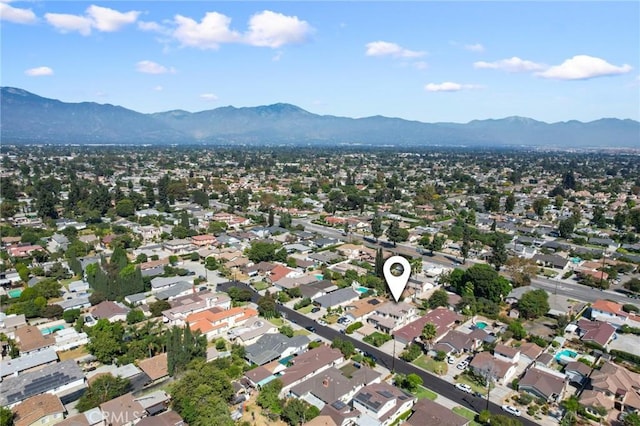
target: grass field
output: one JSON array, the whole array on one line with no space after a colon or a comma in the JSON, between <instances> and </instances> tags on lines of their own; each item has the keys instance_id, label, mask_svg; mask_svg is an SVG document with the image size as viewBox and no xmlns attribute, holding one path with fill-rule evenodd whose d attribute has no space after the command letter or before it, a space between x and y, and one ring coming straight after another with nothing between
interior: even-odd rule
<instances>
[{"instance_id":1,"label":"grass field","mask_svg":"<svg viewBox=\"0 0 640 426\"><path fill-rule=\"evenodd\" d=\"M62 361L78 358L88 354L89 353L86 349L85 346L80 346L80 347L62 352L58 352L58 356L61 362Z\"/></svg>"},{"instance_id":2,"label":"grass field","mask_svg":"<svg viewBox=\"0 0 640 426\"><path fill-rule=\"evenodd\" d=\"M265 282L259 281L260 282L256 282L253 284L254 288L258 291L264 290L270 287L272 285L270 284Z\"/></svg>"},{"instance_id":3,"label":"grass field","mask_svg":"<svg viewBox=\"0 0 640 426\"><path fill-rule=\"evenodd\" d=\"M435 374L440 375L446 374L448 368L446 363L442 361L437 361L432 358L425 355L420 356L420 357L413 361L414 364L422 368Z\"/></svg>"},{"instance_id":4,"label":"grass field","mask_svg":"<svg viewBox=\"0 0 640 426\"><path fill-rule=\"evenodd\" d=\"M460 374L456 380L457 382L462 383L468 384L472 388L474 392L478 392L484 395L486 395L486 386L482 386L475 382L470 379L470 378L463 374ZM496 386L492 382L491 386L491 390L492 389Z\"/></svg>"},{"instance_id":5,"label":"grass field","mask_svg":"<svg viewBox=\"0 0 640 426\"><path fill-rule=\"evenodd\" d=\"M314 307L311 303L310 305L303 307L296 311L300 313L303 314L309 314Z\"/></svg>"},{"instance_id":6,"label":"grass field","mask_svg":"<svg viewBox=\"0 0 640 426\"><path fill-rule=\"evenodd\" d=\"M472 426L479 426L481 425L474 420L476 415L476 413L466 408L459 406L452 408L453 412L471 421L470 424Z\"/></svg>"},{"instance_id":7,"label":"grass field","mask_svg":"<svg viewBox=\"0 0 640 426\"><path fill-rule=\"evenodd\" d=\"M420 386L418 391L413 394L419 399L427 398L428 399L434 401L437 397L438 395L434 392L429 389L425 388L424 386Z\"/></svg>"},{"instance_id":8,"label":"grass field","mask_svg":"<svg viewBox=\"0 0 640 426\"><path fill-rule=\"evenodd\" d=\"M279 328L283 326L281 325L284 325L284 320L281 318L272 318L268 320L268 321L275 325L275 326Z\"/></svg>"},{"instance_id":9,"label":"grass field","mask_svg":"<svg viewBox=\"0 0 640 426\"><path fill-rule=\"evenodd\" d=\"M294 336L306 336L310 335L310 332L305 329L299 329L294 331Z\"/></svg>"}]
</instances>

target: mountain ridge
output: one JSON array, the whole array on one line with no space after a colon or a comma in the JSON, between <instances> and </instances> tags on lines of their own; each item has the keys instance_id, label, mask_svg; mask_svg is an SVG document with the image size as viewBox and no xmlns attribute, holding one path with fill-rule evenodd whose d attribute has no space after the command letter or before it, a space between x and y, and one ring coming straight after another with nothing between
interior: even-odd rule
<instances>
[{"instance_id":1,"label":"mountain ridge","mask_svg":"<svg viewBox=\"0 0 640 426\"><path fill-rule=\"evenodd\" d=\"M251 107L222 106L214 109L192 112L179 109L147 114L128 109L121 106L91 102L70 103L48 98L14 87L0 87L0 140L4 143L43 143L186 144L201 143L224 144L331 144L357 143L376 145L439 145L548 146L561 145L568 148L593 147L638 147L640 143L640 122L631 119L603 118L587 122L575 120L551 123L519 116L470 121L466 123L442 122L431 123L379 115L357 118L315 114L295 105L282 102Z\"/></svg>"}]
</instances>

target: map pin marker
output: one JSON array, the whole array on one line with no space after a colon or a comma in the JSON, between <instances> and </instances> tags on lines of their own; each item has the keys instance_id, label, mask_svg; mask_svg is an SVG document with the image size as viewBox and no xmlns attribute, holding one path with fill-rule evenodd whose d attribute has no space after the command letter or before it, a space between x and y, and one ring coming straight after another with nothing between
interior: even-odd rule
<instances>
[{"instance_id":1,"label":"map pin marker","mask_svg":"<svg viewBox=\"0 0 640 426\"><path fill-rule=\"evenodd\" d=\"M390 257L386 260L383 266L383 273L388 286L396 302L398 301L406 286L411 273L411 268L408 260L401 256L395 256ZM393 274L392 267L398 263L402 268L402 274L397 276Z\"/></svg>"}]
</instances>

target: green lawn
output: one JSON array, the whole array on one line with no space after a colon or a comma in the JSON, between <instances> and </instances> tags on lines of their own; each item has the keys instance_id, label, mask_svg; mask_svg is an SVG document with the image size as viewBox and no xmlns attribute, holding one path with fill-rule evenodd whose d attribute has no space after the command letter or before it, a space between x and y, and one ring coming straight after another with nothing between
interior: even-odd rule
<instances>
[{"instance_id":1,"label":"green lawn","mask_svg":"<svg viewBox=\"0 0 640 426\"><path fill-rule=\"evenodd\" d=\"M294 331L294 336L307 336L311 333L305 329L299 329Z\"/></svg>"},{"instance_id":2,"label":"green lawn","mask_svg":"<svg viewBox=\"0 0 640 426\"><path fill-rule=\"evenodd\" d=\"M474 420L476 415L476 413L466 408L459 406L452 408L453 412L471 421L470 424L472 426L479 426L481 425Z\"/></svg>"},{"instance_id":3,"label":"green lawn","mask_svg":"<svg viewBox=\"0 0 640 426\"><path fill-rule=\"evenodd\" d=\"M272 285L270 284L265 282L259 281L260 282L256 282L253 284L254 288L258 291L264 290L270 287Z\"/></svg>"},{"instance_id":4,"label":"green lawn","mask_svg":"<svg viewBox=\"0 0 640 426\"><path fill-rule=\"evenodd\" d=\"M438 375L442 375L446 373L448 368L446 363L442 361L437 361L427 355L423 355L413 361L414 364L426 370Z\"/></svg>"},{"instance_id":5,"label":"green lawn","mask_svg":"<svg viewBox=\"0 0 640 426\"><path fill-rule=\"evenodd\" d=\"M472 388L474 392L478 392L484 395L486 395L486 386L482 386L475 382L470 379L470 378L463 374L459 374L456 380L456 381L460 383L463 383L468 384ZM491 390L492 389L496 386L492 382L491 386Z\"/></svg>"},{"instance_id":6,"label":"green lawn","mask_svg":"<svg viewBox=\"0 0 640 426\"><path fill-rule=\"evenodd\" d=\"M311 304L297 310L297 312L301 313L302 314L309 314L314 307L313 304Z\"/></svg>"},{"instance_id":7,"label":"green lawn","mask_svg":"<svg viewBox=\"0 0 640 426\"><path fill-rule=\"evenodd\" d=\"M426 398L432 401L433 401L437 398L438 394L423 386L420 386L418 391L414 393L414 397L415 396L419 399L421 399Z\"/></svg>"},{"instance_id":8,"label":"green lawn","mask_svg":"<svg viewBox=\"0 0 640 426\"><path fill-rule=\"evenodd\" d=\"M283 326L281 325L284 325L284 319L282 318L272 318L268 320L268 321L275 325L275 326L279 328Z\"/></svg>"}]
</instances>

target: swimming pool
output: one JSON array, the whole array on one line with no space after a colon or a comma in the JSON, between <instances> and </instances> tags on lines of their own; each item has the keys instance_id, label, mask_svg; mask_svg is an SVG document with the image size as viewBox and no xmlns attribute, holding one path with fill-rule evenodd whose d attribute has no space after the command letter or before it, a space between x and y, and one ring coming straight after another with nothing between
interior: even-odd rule
<instances>
[{"instance_id":1,"label":"swimming pool","mask_svg":"<svg viewBox=\"0 0 640 426\"><path fill-rule=\"evenodd\" d=\"M61 330L65 328L64 325L59 325L50 327L48 327L40 330L43 335L47 335L55 333L57 331Z\"/></svg>"},{"instance_id":2,"label":"swimming pool","mask_svg":"<svg viewBox=\"0 0 640 426\"><path fill-rule=\"evenodd\" d=\"M7 291L9 298L18 298L21 296L23 289L19 288L18 289L14 289Z\"/></svg>"},{"instance_id":3,"label":"swimming pool","mask_svg":"<svg viewBox=\"0 0 640 426\"><path fill-rule=\"evenodd\" d=\"M365 287L357 287L354 289L358 292L363 294L367 292L372 289L370 289Z\"/></svg>"},{"instance_id":4,"label":"swimming pool","mask_svg":"<svg viewBox=\"0 0 640 426\"><path fill-rule=\"evenodd\" d=\"M572 359L577 357L577 352L574 351L569 349L562 349L564 350L558 352L555 356L555 359L558 361L564 358L565 360L569 358Z\"/></svg>"},{"instance_id":5,"label":"swimming pool","mask_svg":"<svg viewBox=\"0 0 640 426\"><path fill-rule=\"evenodd\" d=\"M481 329L485 329L488 325L487 323L480 321L475 324L476 328Z\"/></svg>"},{"instance_id":6,"label":"swimming pool","mask_svg":"<svg viewBox=\"0 0 640 426\"><path fill-rule=\"evenodd\" d=\"M315 278L319 280L320 281L324 279L324 275L322 274L315 274Z\"/></svg>"}]
</instances>

